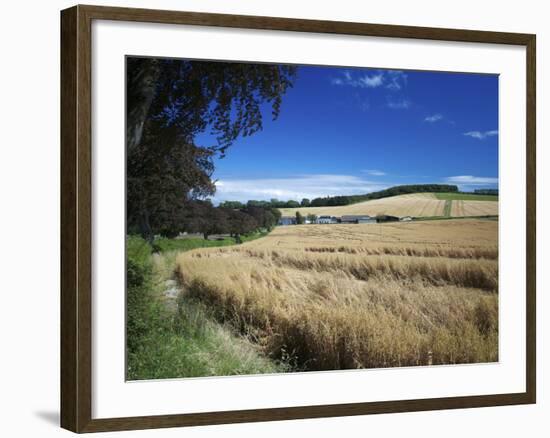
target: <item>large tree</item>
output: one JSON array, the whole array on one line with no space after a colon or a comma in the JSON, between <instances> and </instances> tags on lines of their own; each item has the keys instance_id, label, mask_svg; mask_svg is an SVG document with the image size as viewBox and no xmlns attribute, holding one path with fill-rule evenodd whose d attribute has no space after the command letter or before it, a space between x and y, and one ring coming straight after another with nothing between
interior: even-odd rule
<instances>
[{"instance_id":1,"label":"large tree","mask_svg":"<svg viewBox=\"0 0 550 438\"><path fill-rule=\"evenodd\" d=\"M191 201L214 194L215 186L211 179L214 168L213 157L224 157L227 150L239 136L250 136L262 128L262 110L270 109L273 119L279 115L283 95L292 84L295 74L295 67L278 65L212 62L128 57L127 62L127 216L129 229L137 231L150 240L154 234L180 228ZM196 136L205 132L211 134L213 144L197 144Z\"/></svg>"}]
</instances>

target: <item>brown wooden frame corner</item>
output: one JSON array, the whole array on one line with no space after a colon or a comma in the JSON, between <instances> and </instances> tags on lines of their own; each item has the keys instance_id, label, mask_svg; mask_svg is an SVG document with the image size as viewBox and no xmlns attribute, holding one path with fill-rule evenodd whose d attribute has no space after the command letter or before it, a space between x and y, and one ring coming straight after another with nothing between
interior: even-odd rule
<instances>
[{"instance_id":1,"label":"brown wooden frame corner","mask_svg":"<svg viewBox=\"0 0 550 438\"><path fill-rule=\"evenodd\" d=\"M535 73L536 35L526 34L310 20L281 18L89 6L78 5L61 12L61 426L75 432L91 432L293 419L492 406L536 403L536 249L535 245L536 227L536 158L535 144L536 78ZM527 157L527 251L526 392L520 393L376 402L237 411L120 418L92 419L92 401L91 232L91 22L102 20L113 20L306 32L517 45L526 47Z\"/></svg>"}]
</instances>

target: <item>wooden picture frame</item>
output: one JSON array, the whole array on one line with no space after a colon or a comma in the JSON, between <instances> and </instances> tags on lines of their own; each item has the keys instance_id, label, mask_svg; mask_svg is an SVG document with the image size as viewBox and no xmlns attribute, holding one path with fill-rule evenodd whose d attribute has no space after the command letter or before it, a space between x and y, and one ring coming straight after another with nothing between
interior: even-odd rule
<instances>
[{"instance_id":1,"label":"wooden picture frame","mask_svg":"<svg viewBox=\"0 0 550 438\"><path fill-rule=\"evenodd\" d=\"M91 432L298 419L508 405L536 403L536 251L535 247L536 195L535 139L536 83L535 73L536 35L524 34L358 23L202 13L86 6L80 5L61 11L61 427L76 432ZM92 419L92 293L91 282L92 212L92 158L91 154L92 112L91 72L92 68L91 25L93 20L107 20L300 32L483 43L525 46L526 50L526 69L527 87L525 91L526 107L527 186L526 285L526 392L517 393L373 402L169 415Z\"/></svg>"}]
</instances>

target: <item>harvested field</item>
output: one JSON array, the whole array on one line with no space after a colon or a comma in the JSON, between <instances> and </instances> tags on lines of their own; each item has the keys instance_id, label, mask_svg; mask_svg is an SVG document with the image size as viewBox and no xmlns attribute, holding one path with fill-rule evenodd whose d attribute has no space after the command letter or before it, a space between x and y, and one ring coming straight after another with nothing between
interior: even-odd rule
<instances>
[{"instance_id":1,"label":"harvested field","mask_svg":"<svg viewBox=\"0 0 550 438\"><path fill-rule=\"evenodd\" d=\"M382 215L422 217L447 216L456 217L498 215L498 197L477 196L481 199L495 199L493 200L474 200L476 195L461 195L450 196L450 194L426 193L415 193L362 202L344 206L296 208L281 208L280 210L283 216L294 216L298 210L304 216L309 214L338 216L347 215L368 215L373 216ZM460 200L460 196L465 198Z\"/></svg>"},{"instance_id":2,"label":"harvested field","mask_svg":"<svg viewBox=\"0 0 550 438\"><path fill-rule=\"evenodd\" d=\"M453 200L451 208L451 216L455 217L472 216L480 216L497 215L499 214L498 207L498 202L492 201L485 201Z\"/></svg>"},{"instance_id":3,"label":"harvested field","mask_svg":"<svg viewBox=\"0 0 550 438\"><path fill-rule=\"evenodd\" d=\"M238 331L255 341L268 357L288 359L302 370L317 370L488 362L498 360L498 222L466 219L373 225L311 225L279 227L266 237L234 247L198 249L177 256L177 270L187 295L208 305L222 322L231 324Z\"/></svg>"},{"instance_id":4,"label":"harvested field","mask_svg":"<svg viewBox=\"0 0 550 438\"><path fill-rule=\"evenodd\" d=\"M294 216L298 210L303 215L311 214L320 215L332 215L336 216L349 215L368 215L373 216L385 214L395 216L412 216L416 217L443 216L444 212L445 200L438 200L433 193L415 193L362 202L345 206L323 207L293 208L281 208L280 210L283 216Z\"/></svg>"}]
</instances>

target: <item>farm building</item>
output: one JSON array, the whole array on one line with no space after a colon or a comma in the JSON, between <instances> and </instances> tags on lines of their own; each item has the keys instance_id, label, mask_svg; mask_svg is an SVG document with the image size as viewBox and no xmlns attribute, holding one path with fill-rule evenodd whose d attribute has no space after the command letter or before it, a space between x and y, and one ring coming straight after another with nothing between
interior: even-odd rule
<instances>
[{"instance_id":1,"label":"farm building","mask_svg":"<svg viewBox=\"0 0 550 438\"><path fill-rule=\"evenodd\" d=\"M343 215L341 218L341 223L356 223L354 224L363 223L377 223L376 218L366 215Z\"/></svg>"},{"instance_id":2,"label":"farm building","mask_svg":"<svg viewBox=\"0 0 550 438\"><path fill-rule=\"evenodd\" d=\"M290 216L284 216L279 219L278 225L295 225L296 223L296 217Z\"/></svg>"},{"instance_id":3,"label":"farm building","mask_svg":"<svg viewBox=\"0 0 550 438\"><path fill-rule=\"evenodd\" d=\"M320 216L316 219L316 223L319 224L333 224L338 223L338 221L336 217L330 216Z\"/></svg>"},{"instance_id":4,"label":"farm building","mask_svg":"<svg viewBox=\"0 0 550 438\"><path fill-rule=\"evenodd\" d=\"M400 218L399 221L404 222L408 221L412 221L413 218L410 216L404 216Z\"/></svg>"}]
</instances>

